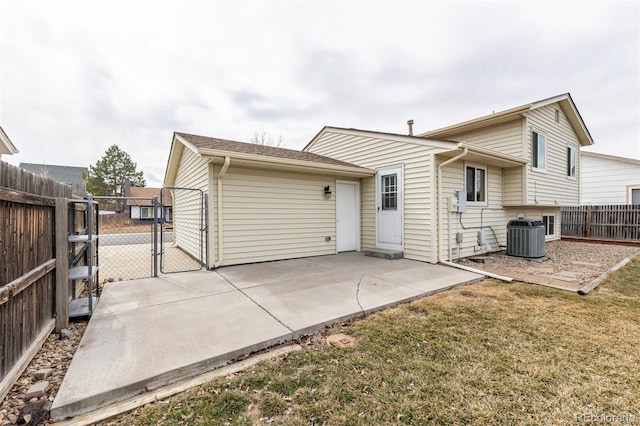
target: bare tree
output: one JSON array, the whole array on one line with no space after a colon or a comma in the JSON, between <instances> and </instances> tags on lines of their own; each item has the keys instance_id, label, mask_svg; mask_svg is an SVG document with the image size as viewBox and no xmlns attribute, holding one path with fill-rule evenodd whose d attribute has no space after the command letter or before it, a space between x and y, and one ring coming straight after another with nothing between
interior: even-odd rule
<instances>
[{"instance_id":1,"label":"bare tree","mask_svg":"<svg viewBox=\"0 0 640 426\"><path fill-rule=\"evenodd\" d=\"M254 131L254 135L251 139L251 143L275 147L283 147L284 143L281 135L280 134L276 140L270 135L266 132L264 128L261 129Z\"/></svg>"}]
</instances>

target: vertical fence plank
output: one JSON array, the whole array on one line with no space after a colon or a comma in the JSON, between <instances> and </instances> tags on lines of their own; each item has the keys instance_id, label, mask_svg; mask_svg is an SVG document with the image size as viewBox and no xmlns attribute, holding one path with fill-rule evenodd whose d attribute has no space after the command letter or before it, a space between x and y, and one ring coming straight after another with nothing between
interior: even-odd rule
<instances>
[{"instance_id":1,"label":"vertical fence plank","mask_svg":"<svg viewBox=\"0 0 640 426\"><path fill-rule=\"evenodd\" d=\"M68 235L68 203L66 198L56 198L55 219L56 277L56 299L55 303L56 309L56 332L60 332L63 328L68 328L69 324L69 268Z\"/></svg>"}]
</instances>

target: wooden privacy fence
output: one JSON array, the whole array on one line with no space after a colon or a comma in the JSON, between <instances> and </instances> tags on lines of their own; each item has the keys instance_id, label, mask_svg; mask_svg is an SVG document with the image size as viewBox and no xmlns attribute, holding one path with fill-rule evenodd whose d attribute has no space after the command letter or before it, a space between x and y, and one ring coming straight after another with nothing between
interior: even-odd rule
<instances>
[{"instance_id":1,"label":"wooden privacy fence","mask_svg":"<svg viewBox=\"0 0 640 426\"><path fill-rule=\"evenodd\" d=\"M55 326L56 300L56 275L67 268L56 267L56 231L66 237L68 226L66 219L68 206L66 200L72 196L72 188L22 170L0 161L0 399L2 399ZM66 255L68 246L65 239L64 249L60 251ZM56 199L59 207L56 213ZM63 205L63 214L59 213Z\"/></svg>"},{"instance_id":2,"label":"wooden privacy fence","mask_svg":"<svg viewBox=\"0 0 640 426\"><path fill-rule=\"evenodd\" d=\"M640 241L640 205L594 205L592 206L564 207L561 212L562 216L561 220L562 225L561 232L562 236L609 240Z\"/></svg>"}]
</instances>

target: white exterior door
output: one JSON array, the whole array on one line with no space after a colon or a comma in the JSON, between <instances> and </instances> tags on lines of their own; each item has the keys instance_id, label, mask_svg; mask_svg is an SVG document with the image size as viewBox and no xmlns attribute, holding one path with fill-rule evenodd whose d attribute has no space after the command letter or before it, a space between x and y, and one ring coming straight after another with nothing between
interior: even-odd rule
<instances>
[{"instance_id":1,"label":"white exterior door","mask_svg":"<svg viewBox=\"0 0 640 426\"><path fill-rule=\"evenodd\" d=\"M403 250L403 180L402 167L397 167L378 169L377 178L377 246L384 249L399 250Z\"/></svg>"},{"instance_id":2,"label":"white exterior door","mask_svg":"<svg viewBox=\"0 0 640 426\"><path fill-rule=\"evenodd\" d=\"M358 215L358 184L355 182L338 182L336 186L336 246L338 252L353 251L358 251L359 224Z\"/></svg>"}]
</instances>

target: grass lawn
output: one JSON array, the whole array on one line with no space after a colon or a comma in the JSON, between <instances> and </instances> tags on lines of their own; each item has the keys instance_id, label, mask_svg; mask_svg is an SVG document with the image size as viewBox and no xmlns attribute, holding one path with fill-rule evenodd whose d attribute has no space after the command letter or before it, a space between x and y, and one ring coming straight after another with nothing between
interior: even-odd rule
<instances>
[{"instance_id":1,"label":"grass lawn","mask_svg":"<svg viewBox=\"0 0 640 426\"><path fill-rule=\"evenodd\" d=\"M640 423L640 257L610 276L601 288L586 297L534 285L500 283L492 280L442 293L372 315L362 320L327 331L345 333L358 338L356 347L336 349L320 341L283 358L262 363L245 372L218 380L112 420L110 424L154 425L159 424L282 424L286 425L403 424L531 424L581 424L590 418L576 415L612 416L609 420Z\"/></svg>"}]
</instances>

